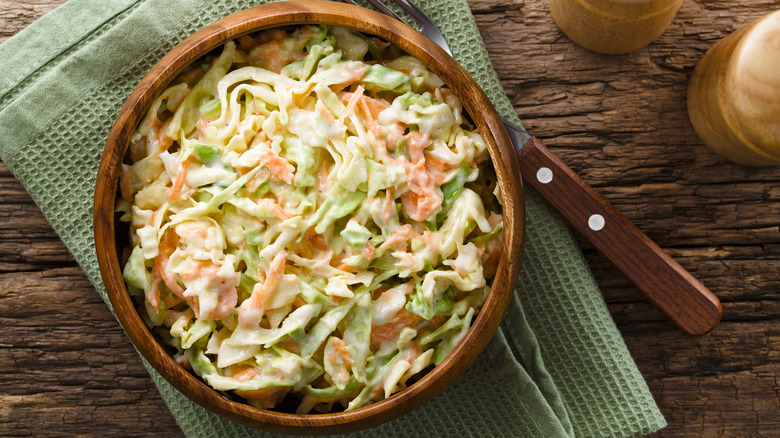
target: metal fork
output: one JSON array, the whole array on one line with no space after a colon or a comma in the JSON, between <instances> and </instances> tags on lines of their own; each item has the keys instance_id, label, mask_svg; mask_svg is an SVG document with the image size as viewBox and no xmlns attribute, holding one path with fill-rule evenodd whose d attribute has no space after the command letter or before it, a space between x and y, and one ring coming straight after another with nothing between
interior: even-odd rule
<instances>
[{"instance_id":1,"label":"metal fork","mask_svg":"<svg viewBox=\"0 0 780 438\"><path fill-rule=\"evenodd\" d=\"M712 329L721 318L721 305L718 298L636 227L539 141L502 117L506 130L519 156L520 169L525 182L532 186L551 205L592 245L620 270L650 301L664 313L682 330L690 334L703 334ZM452 56L451 50L443 34L431 19L415 4L407 0L391 0L417 21L417 30ZM366 0L378 11L405 23L405 21L379 0ZM359 6L352 0L341 1Z\"/></svg>"}]
</instances>

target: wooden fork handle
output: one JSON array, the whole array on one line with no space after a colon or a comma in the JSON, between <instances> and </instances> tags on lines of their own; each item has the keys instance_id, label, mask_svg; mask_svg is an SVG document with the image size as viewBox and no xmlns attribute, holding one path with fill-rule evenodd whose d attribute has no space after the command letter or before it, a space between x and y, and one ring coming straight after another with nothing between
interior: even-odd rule
<instances>
[{"instance_id":1,"label":"wooden fork handle","mask_svg":"<svg viewBox=\"0 0 780 438\"><path fill-rule=\"evenodd\" d=\"M709 331L719 322L722 311L720 302L717 297L666 253L580 178L537 139L533 138L519 152L521 169L524 179L587 240L625 275L658 308L676 325L685 332L692 335L700 335Z\"/></svg>"}]
</instances>

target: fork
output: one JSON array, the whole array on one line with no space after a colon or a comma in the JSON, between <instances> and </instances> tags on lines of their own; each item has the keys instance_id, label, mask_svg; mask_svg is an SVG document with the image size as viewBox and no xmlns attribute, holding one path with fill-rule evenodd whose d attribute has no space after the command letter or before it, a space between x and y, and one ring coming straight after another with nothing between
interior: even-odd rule
<instances>
[{"instance_id":1,"label":"fork","mask_svg":"<svg viewBox=\"0 0 780 438\"><path fill-rule=\"evenodd\" d=\"M576 230L617 268L658 308L676 325L686 333L694 335L707 333L717 324L721 316L721 304L717 297L635 226L538 140L502 116L503 123L518 155L523 180L530 185ZM391 0L417 22L417 30L452 56L452 52L443 34L428 15L409 0ZM380 0L366 0L378 11L399 21L408 24ZM352 0L341 0L346 3L360 6Z\"/></svg>"}]
</instances>

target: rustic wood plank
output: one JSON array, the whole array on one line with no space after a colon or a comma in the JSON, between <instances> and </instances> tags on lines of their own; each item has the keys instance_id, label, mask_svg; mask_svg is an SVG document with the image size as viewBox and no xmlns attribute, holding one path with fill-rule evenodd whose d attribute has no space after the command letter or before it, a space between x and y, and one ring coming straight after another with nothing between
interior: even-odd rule
<instances>
[{"instance_id":1,"label":"rustic wood plank","mask_svg":"<svg viewBox=\"0 0 780 438\"><path fill-rule=\"evenodd\" d=\"M703 338L687 338L671 330L659 330L649 327L629 333L623 330L628 345L670 425L656 436L701 436L705 437L726 436L775 436L780 428L780 417L777 406L777 397L780 387L777 382L780 335L776 308L773 320L737 322L726 321L715 331Z\"/></svg>"},{"instance_id":2,"label":"rustic wood plank","mask_svg":"<svg viewBox=\"0 0 780 438\"><path fill-rule=\"evenodd\" d=\"M0 436L127 436L129 431L133 436L181 436L180 432L161 399L135 351L107 307L79 268L75 267L47 268L34 271L0 273L0 304L3 310L0 320L5 339L0 342L0 424Z\"/></svg>"},{"instance_id":3,"label":"rustic wood plank","mask_svg":"<svg viewBox=\"0 0 780 438\"><path fill-rule=\"evenodd\" d=\"M665 34L649 47L632 54L612 57L590 53L571 43L552 22L545 0L468 0L491 57L508 94L525 125L607 199L721 298L724 308L723 321L712 333L695 339L678 333L613 267L583 243L587 257L625 341L670 425L655 436L776 436L780 426L780 293L780 167L748 168L728 163L706 150L690 127L685 106L686 83L700 56L716 41L777 7L777 0L686 1ZM0 310L0 325L7 334L0 345L0 436L181 436L180 432L119 326L21 185L0 162ZM0 1L0 41L7 39L63 0Z\"/></svg>"}]
</instances>

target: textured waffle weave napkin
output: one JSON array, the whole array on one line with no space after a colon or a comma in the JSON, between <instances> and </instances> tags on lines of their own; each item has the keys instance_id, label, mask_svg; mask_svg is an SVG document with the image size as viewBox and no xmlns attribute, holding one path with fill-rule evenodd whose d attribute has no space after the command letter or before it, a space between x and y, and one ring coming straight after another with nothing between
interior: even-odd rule
<instances>
[{"instance_id":1,"label":"textured waffle weave napkin","mask_svg":"<svg viewBox=\"0 0 780 438\"><path fill-rule=\"evenodd\" d=\"M533 192L527 192L527 233L524 258L514 300L497 334L475 364L448 390L413 413L356 435L365 436L522 436L527 437L634 436L659 430L665 423L608 312L601 295L570 232L562 222ZM203 26L233 12L263 3L256 0L71 0L3 44L0 55L0 155L35 200L105 300L106 296L97 265L91 221L92 198L99 159L111 125L126 98L148 69L179 41ZM431 15L445 33L457 59L475 77L504 116L517 119L495 75L465 0L444 1L418 0L419 5ZM189 436L267 436L219 417L189 401L146 365L182 430Z\"/></svg>"}]
</instances>

